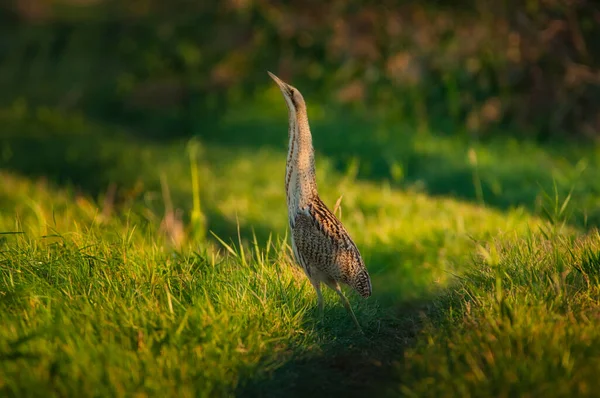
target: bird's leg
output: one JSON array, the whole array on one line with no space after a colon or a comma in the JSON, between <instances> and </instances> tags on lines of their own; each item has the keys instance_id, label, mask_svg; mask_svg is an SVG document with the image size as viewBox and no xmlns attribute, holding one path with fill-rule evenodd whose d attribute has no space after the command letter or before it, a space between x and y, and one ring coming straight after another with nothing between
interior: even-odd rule
<instances>
[{"instance_id":1,"label":"bird's leg","mask_svg":"<svg viewBox=\"0 0 600 398\"><path fill-rule=\"evenodd\" d=\"M338 293L347 311L348 311L352 318L356 326L361 333L364 333L352 309L350 305L348 300L340 290Z\"/></svg>"},{"instance_id":2,"label":"bird's leg","mask_svg":"<svg viewBox=\"0 0 600 398\"><path fill-rule=\"evenodd\" d=\"M334 283L336 284L330 284L329 286L333 288L340 297L341 300L344 306L352 318L359 331L364 334L364 333L352 309L348 300L343 293L338 283Z\"/></svg>"},{"instance_id":3,"label":"bird's leg","mask_svg":"<svg viewBox=\"0 0 600 398\"><path fill-rule=\"evenodd\" d=\"M319 281L311 282L316 291L318 299L319 317L320 321L323 322L324 318L324 302L323 297L320 286L320 282Z\"/></svg>"}]
</instances>

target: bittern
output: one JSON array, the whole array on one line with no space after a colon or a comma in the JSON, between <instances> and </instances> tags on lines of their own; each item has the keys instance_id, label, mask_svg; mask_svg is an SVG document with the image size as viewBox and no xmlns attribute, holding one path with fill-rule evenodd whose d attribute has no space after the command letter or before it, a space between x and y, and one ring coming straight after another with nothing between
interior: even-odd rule
<instances>
[{"instance_id":1,"label":"bittern","mask_svg":"<svg viewBox=\"0 0 600 398\"><path fill-rule=\"evenodd\" d=\"M323 319L324 304L321 289L322 282L336 292L358 328L362 330L354 313L340 286L341 282L355 289L362 296L366 298L370 296L372 291L370 277L357 247L340 221L328 208L318 195L315 171L314 152L306 105L302 95L297 89L287 84L269 71L270 76L279 86L289 111L289 143L286 167L285 184L289 223L291 230L291 244L296 262L301 266L317 293L320 318Z\"/></svg>"}]
</instances>

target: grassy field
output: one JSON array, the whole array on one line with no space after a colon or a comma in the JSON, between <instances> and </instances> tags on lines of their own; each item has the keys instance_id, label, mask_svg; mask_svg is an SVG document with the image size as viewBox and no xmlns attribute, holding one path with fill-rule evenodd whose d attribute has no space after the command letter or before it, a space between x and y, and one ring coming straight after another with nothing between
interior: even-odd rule
<instances>
[{"instance_id":1,"label":"grassy field","mask_svg":"<svg viewBox=\"0 0 600 398\"><path fill-rule=\"evenodd\" d=\"M318 324L315 292L292 262L286 238L286 212L283 185L287 120L280 96L274 89L257 98L243 113L233 111L214 120L208 117L196 126L198 140L151 140L128 126L102 124L84 116L18 103L0 110L0 320L0 391L2 396L304 396L311 392L363 397L366 393L396 396L594 396L600 387L597 371L600 367L600 236L595 228L600 224L600 147L558 143L543 146L507 138L475 142L438 133L413 133L409 127L383 115L360 117L310 104L320 192L330 206L343 194L342 218L361 251L372 276L374 293L368 301L347 293L366 334L359 335L333 292L326 292L325 323Z\"/></svg>"}]
</instances>

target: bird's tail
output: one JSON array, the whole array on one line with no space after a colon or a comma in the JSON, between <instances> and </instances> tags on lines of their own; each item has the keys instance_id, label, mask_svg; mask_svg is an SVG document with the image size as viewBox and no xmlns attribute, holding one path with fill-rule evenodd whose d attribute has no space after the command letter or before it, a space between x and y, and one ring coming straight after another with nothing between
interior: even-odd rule
<instances>
[{"instance_id":1,"label":"bird's tail","mask_svg":"<svg viewBox=\"0 0 600 398\"><path fill-rule=\"evenodd\" d=\"M370 277L366 269L364 268L359 271L354 280L354 287L356 290L362 297L367 298L371 295L372 291L372 287Z\"/></svg>"}]
</instances>

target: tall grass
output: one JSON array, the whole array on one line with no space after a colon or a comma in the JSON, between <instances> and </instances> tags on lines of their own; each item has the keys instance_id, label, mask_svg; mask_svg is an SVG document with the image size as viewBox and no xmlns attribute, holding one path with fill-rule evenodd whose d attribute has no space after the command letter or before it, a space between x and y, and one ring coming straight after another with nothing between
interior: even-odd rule
<instances>
[{"instance_id":1,"label":"tall grass","mask_svg":"<svg viewBox=\"0 0 600 398\"><path fill-rule=\"evenodd\" d=\"M367 300L348 294L366 335L358 334L334 293L326 290L325 324L319 325L314 291L290 259L286 236L287 221L281 174L285 164L285 125L256 117L250 106L249 114L225 118L216 133L207 132L197 153L188 142L155 142L134 139L107 126L47 110L5 111L0 117L12 131L2 136L3 169L0 176L0 395L13 396L159 395L163 396L284 395L437 395L441 396L592 395L597 391L598 337L595 326L598 310L600 237L592 225L582 222L582 214L595 214L597 198L595 148L568 147L560 156L551 148L500 141L474 143L432 135L401 135L401 127L378 125L373 140L365 144L360 123L339 133L322 114L314 125L319 189L326 204L342 203L344 222L362 252L373 281L374 295ZM476 163L469 161L469 147L477 154ZM585 168L570 159L589 159ZM237 136L238 147L226 143ZM71 167L80 164L85 172Z\"/></svg>"}]
</instances>

